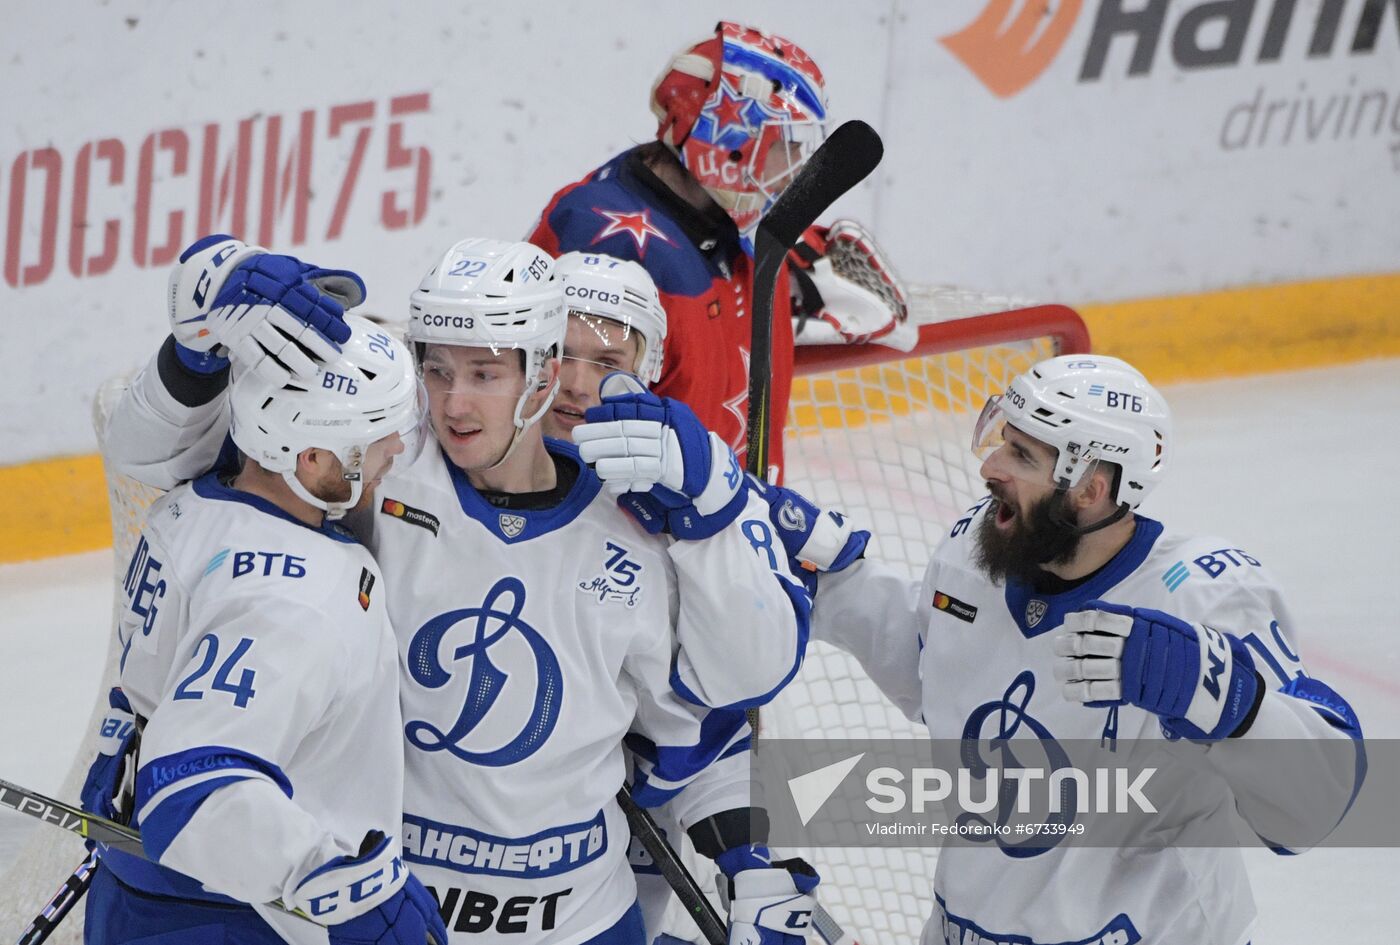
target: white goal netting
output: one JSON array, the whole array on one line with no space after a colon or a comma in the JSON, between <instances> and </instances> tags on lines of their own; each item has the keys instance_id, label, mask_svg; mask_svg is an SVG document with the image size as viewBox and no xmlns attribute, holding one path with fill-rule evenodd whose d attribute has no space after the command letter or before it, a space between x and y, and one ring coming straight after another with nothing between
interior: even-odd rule
<instances>
[{"instance_id":1,"label":"white goal netting","mask_svg":"<svg viewBox=\"0 0 1400 945\"><path fill-rule=\"evenodd\" d=\"M917 576L950 523L980 495L981 485L969 447L972 423L985 398L1036 361L1058 352L1087 350L1088 338L1076 314L1060 306L1028 307L1020 300L945 288L919 288L911 296L913 318L921 325L919 346L909 354L878 346L800 348L785 438L786 482L824 507L842 509L875 534L869 554ZM930 906L934 852L915 849L860 849L801 851L823 874L820 899L836 920L868 945L915 942ZM814 643L799 678L763 714L764 735L783 737L927 737L884 700L850 657ZM79 837L43 828L34 831L0 882L0 934L17 934L84 857ZM158 492L108 471L114 539L114 609L124 606L121 573L132 553L145 509ZM92 723L58 796L75 801L94 746L96 723L106 710L106 689L116 682L117 648L113 631L102 689L96 694ZM94 423L100 433L125 384L117 378L105 385L94 402ZM68 945L81 941L81 905L48 941ZM708 884L712 868L698 870Z\"/></svg>"}]
</instances>

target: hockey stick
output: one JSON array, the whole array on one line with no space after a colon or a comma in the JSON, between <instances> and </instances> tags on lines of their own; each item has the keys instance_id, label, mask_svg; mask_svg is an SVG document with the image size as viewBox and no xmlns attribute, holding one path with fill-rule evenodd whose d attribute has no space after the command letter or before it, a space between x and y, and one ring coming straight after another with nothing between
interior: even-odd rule
<instances>
[{"instance_id":1,"label":"hockey stick","mask_svg":"<svg viewBox=\"0 0 1400 945\"><path fill-rule=\"evenodd\" d=\"M626 816L633 835L639 839L689 915L696 924L709 945L725 945L727 938L726 924L708 898L661 833L653 818L632 799L629 788L625 787L618 792L617 799Z\"/></svg>"},{"instance_id":2,"label":"hockey stick","mask_svg":"<svg viewBox=\"0 0 1400 945\"><path fill-rule=\"evenodd\" d=\"M865 122L854 120L842 124L809 159L759 224L755 241L755 262L752 292L753 319L751 329L747 451L746 464L748 472L766 481L768 468L771 385L771 346L774 299L781 263L803 232L836 200L871 173L883 157L883 145L877 133Z\"/></svg>"},{"instance_id":3,"label":"hockey stick","mask_svg":"<svg viewBox=\"0 0 1400 945\"><path fill-rule=\"evenodd\" d=\"M633 835L639 839L682 904L710 945L725 945L727 938L726 923L660 831L650 813L638 806L631 797L629 789L624 787L616 797L627 818ZM859 945L818 902L812 915L812 927L827 945Z\"/></svg>"},{"instance_id":4,"label":"hockey stick","mask_svg":"<svg viewBox=\"0 0 1400 945\"><path fill-rule=\"evenodd\" d=\"M883 158L883 144L878 134L865 122L854 120L843 123L808 160L758 225L755 241L755 263L752 290L753 319L751 330L746 471L764 481L768 480L772 371L772 324L778 278L783 260L802 234L832 203L869 175ZM855 941L820 905L813 915L813 927L829 945L846 945ZM756 739L760 730L760 711L755 707L747 712Z\"/></svg>"},{"instance_id":5,"label":"hockey stick","mask_svg":"<svg viewBox=\"0 0 1400 945\"><path fill-rule=\"evenodd\" d=\"M70 876L65 879L61 887L20 935L17 945L42 945L87 891L91 884L98 860L98 853L93 849Z\"/></svg>"},{"instance_id":6,"label":"hockey stick","mask_svg":"<svg viewBox=\"0 0 1400 945\"><path fill-rule=\"evenodd\" d=\"M79 835L84 838L143 859L149 859L143 847L139 832L129 827L0 779L0 807L10 809ZM315 922L303 911L278 899L268 905L306 920Z\"/></svg>"}]
</instances>

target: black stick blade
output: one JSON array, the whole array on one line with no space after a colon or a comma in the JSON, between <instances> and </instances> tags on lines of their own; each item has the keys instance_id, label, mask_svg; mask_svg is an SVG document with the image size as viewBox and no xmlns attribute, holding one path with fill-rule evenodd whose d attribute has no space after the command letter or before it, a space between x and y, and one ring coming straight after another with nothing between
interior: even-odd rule
<instances>
[{"instance_id":1,"label":"black stick blade","mask_svg":"<svg viewBox=\"0 0 1400 945\"><path fill-rule=\"evenodd\" d=\"M797 178L782 194L760 223L760 229L765 230L786 249L794 245L805 229L837 199L869 175L883 158L883 145L879 136L865 121L851 120L840 125L810 158Z\"/></svg>"}]
</instances>

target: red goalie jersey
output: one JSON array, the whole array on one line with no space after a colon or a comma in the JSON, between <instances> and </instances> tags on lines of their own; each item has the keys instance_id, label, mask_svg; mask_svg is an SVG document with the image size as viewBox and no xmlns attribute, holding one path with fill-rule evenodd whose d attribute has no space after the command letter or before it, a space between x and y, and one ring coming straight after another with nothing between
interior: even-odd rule
<instances>
[{"instance_id":1,"label":"red goalie jersey","mask_svg":"<svg viewBox=\"0 0 1400 945\"><path fill-rule=\"evenodd\" d=\"M753 262L741 246L739 231L728 215L715 206L709 215L682 201L648 166L648 162L676 160L662 145L649 143L623 153L554 196L528 240L556 255L571 251L593 251L639 262L654 279L669 319L662 376L653 388L657 393L686 402L706 426L720 435L743 460L746 452ZM778 481L782 463L782 438L793 371L793 344L787 263L778 280L772 327L772 411L769 448L772 481Z\"/></svg>"}]
</instances>

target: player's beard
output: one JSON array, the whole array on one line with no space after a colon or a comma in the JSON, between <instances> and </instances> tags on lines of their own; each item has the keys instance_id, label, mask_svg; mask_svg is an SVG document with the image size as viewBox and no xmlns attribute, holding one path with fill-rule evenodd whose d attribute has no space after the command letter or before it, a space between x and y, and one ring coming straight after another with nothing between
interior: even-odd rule
<instances>
[{"instance_id":1,"label":"player's beard","mask_svg":"<svg viewBox=\"0 0 1400 945\"><path fill-rule=\"evenodd\" d=\"M1068 494L1052 493L1033 504L1026 514L1018 514L1010 529L1004 531L997 528L994 505L986 511L976 533L974 564L996 584L1003 584L1009 579L1031 584L1042 574L1044 565L1065 563L1077 553L1082 536L1074 524Z\"/></svg>"}]
</instances>

